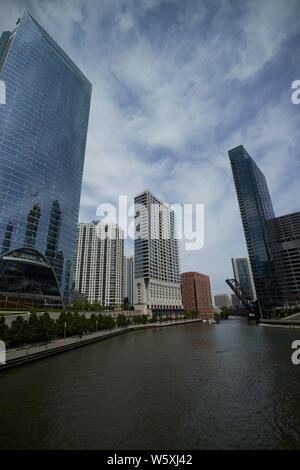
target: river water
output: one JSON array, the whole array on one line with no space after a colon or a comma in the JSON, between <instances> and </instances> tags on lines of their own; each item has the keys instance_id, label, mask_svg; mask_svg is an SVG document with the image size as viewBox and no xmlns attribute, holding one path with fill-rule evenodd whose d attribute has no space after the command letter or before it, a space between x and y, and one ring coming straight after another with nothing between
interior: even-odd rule
<instances>
[{"instance_id":1,"label":"river water","mask_svg":"<svg viewBox=\"0 0 300 470\"><path fill-rule=\"evenodd\" d=\"M132 332L0 373L0 449L187 449L300 449L300 367L291 363L291 341L300 338L300 330L269 327L249 326L246 319L236 318L212 325L198 323Z\"/></svg>"}]
</instances>

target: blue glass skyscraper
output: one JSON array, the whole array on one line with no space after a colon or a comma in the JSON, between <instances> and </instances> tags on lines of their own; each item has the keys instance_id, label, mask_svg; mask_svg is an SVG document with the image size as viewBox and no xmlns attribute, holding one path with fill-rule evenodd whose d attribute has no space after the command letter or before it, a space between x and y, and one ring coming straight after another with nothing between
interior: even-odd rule
<instances>
[{"instance_id":1,"label":"blue glass skyscraper","mask_svg":"<svg viewBox=\"0 0 300 470\"><path fill-rule=\"evenodd\" d=\"M71 289L81 188L91 95L91 83L60 47L34 19L28 12L25 11L12 32L3 32L0 41L0 80L6 84L6 104L0 104L0 248L2 256L13 249L22 247L38 251L50 262L54 270L62 294L67 301Z\"/></svg>"},{"instance_id":2,"label":"blue glass skyscraper","mask_svg":"<svg viewBox=\"0 0 300 470\"><path fill-rule=\"evenodd\" d=\"M244 296L252 301L256 300L256 296L253 278L249 257L236 257L232 259L232 263L234 278L239 284L242 290Z\"/></svg>"},{"instance_id":3,"label":"blue glass skyscraper","mask_svg":"<svg viewBox=\"0 0 300 470\"><path fill-rule=\"evenodd\" d=\"M275 217L271 200L265 177L257 165L244 148L243 146L238 146L228 152L231 164L241 215L256 291L257 297L260 302L263 309L267 311L276 306L282 306L284 303L283 291L277 266L268 221Z\"/></svg>"}]
</instances>

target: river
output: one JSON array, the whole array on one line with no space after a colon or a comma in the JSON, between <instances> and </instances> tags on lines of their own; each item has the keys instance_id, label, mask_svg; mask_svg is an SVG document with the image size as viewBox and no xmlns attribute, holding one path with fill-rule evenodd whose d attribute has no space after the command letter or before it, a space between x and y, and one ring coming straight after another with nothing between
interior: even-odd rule
<instances>
[{"instance_id":1,"label":"river","mask_svg":"<svg viewBox=\"0 0 300 470\"><path fill-rule=\"evenodd\" d=\"M300 449L300 367L291 363L291 341L300 338L300 330L269 327L249 326L246 319L236 318L212 325L198 323L132 332L12 369L0 373L0 449L207 449Z\"/></svg>"}]
</instances>

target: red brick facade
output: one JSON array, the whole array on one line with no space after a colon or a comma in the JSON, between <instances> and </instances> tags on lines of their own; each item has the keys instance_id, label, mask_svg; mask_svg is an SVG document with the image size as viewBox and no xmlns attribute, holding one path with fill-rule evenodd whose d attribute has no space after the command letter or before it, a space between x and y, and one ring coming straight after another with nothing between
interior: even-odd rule
<instances>
[{"instance_id":1,"label":"red brick facade","mask_svg":"<svg viewBox=\"0 0 300 470\"><path fill-rule=\"evenodd\" d=\"M211 293L209 276L195 272L181 273L181 283L182 301L184 310L189 311L198 311L201 316L209 317L213 317L213 311Z\"/></svg>"}]
</instances>

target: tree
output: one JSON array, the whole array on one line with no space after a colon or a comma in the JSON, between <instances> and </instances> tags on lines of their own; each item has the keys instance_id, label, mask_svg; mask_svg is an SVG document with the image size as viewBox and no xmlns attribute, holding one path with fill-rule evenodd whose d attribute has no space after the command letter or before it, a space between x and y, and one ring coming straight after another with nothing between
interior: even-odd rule
<instances>
[{"instance_id":1,"label":"tree","mask_svg":"<svg viewBox=\"0 0 300 470\"><path fill-rule=\"evenodd\" d=\"M138 315L134 317L134 322L137 324L141 324L148 323L148 319L147 315Z\"/></svg>"},{"instance_id":2,"label":"tree","mask_svg":"<svg viewBox=\"0 0 300 470\"><path fill-rule=\"evenodd\" d=\"M62 311L57 319L55 323L55 336L62 337L64 337L65 331L65 326L67 318L66 312Z\"/></svg>"},{"instance_id":3,"label":"tree","mask_svg":"<svg viewBox=\"0 0 300 470\"><path fill-rule=\"evenodd\" d=\"M121 307L122 308L125 310L131 310L132 307L131 306L129 302L129 298L127 297L126 296L123 300L123 303Z\"/></svg>"},{"instance_id":4,"label":"tree","mask_svg":"<svg viewBox=\"0 0 300 470\"><path fill-rule=\"evenodd\" d=\"M103 316L102 314L98 314L97 317L97 330L101 330L104 329L103 322Z\"/></svg>"},{"instance_id":5,"label":"tree","mask_svg":"<svg viewBox=\"0 0 300 470\"><path fill-rule=\"evenodd\" d=\"M27 338L27 342L32 343L34 343L42 340L41 337L42 336L41 331L41 324L37 315L34 311L33 313L30 314L30 315L27 326L29 327L27 329L28 333Z\"/></svg>"},{"instance_id":6,"label":"tree","mask_svg":"<svg viewBox=\"0 0 300 470\"><path fill-rule=\"evenodd\" d=\"M83 323L81 317L78 312L75 312L72 318L70 327L71 335L79 335L81 336L83 332Z\"/></svg>"},{"instance_id":7,"label":"tree","mask_svg":"<svg viewBox=\"0 0 300 470\"><path fill-rule=\"evenodd\" d=\"M198 313L197 311L185 311L184 313L184 317L187 319L193 319L197 317Z\"/></svg>"},{"instance_id":8,"label":"tree","mask_svg":"<svg viewBox=\"0 0 300 470\"><path fill-rule=\"evenodd\" d=\"M55 337L55 329L54 320L50 318L49 314L50 313L46 312L44 314L39 317L39 340L48 342L49 341Z\"/></svg>"},{"instance_id":9,"label":"tree","mask_svg":"<svg viewBox=\"0 0 300 470\"><path fill-rule=\"evenodd\" d=\"M0 315L0 340L4 340L2 341L7 342L9 341L9 328L6 324L4 315Z\"/></svg>"},{"instance_id":10,"label":"tree","mask_svg":"<svg viewBox=\"0 0 300 470\"><path fill-rule=\"evenodd\" d=\"M10 330L10 344L14 346L17 346L25 344L27 340L28 335L27 330L28 322L24 321L23 317L19 316L12 322Z\"/></svg>"},{"instance_id":11,"label":"tree","mask_svg":"<svg viewBox=\"0 0 300 470\"><path fill-rule=\"evenodd\" d=\"M228 319L228 316L230 311L229 307L223 306L225 307L221 307L220 318L223 319Z\"/></svg>"},{"instance_id":12,"label":"tree","mask_svg":"<svg viewBox=\"0 0 300 470\"><path fill-rule=\"evenodd\" d=\"M111 315L103 315L103 328L101 329L110 329L114 327L115 326L115 322L112 317Z\"/></svg>"},{"instance_id":13,"label":"tree","mask_svg":"<svg viewBox=\"0 0 300 470\"><path fill-rule=\"evenodd\" d=\"M93 332L97 331L97 316L93 313L87 321L87 328L89 332Z\"/></svg>"},{"instance_id":14,"label":"tree","mask_svg":"<svg viewBox=\"0 0 300 470\"><path fill-rule=\"evenodd\" d=\"M119 314L117 318L117 325L120 327L126 327L128 325L128 321L125 315L123 314Z\"/></svg>"}]
</instances>

